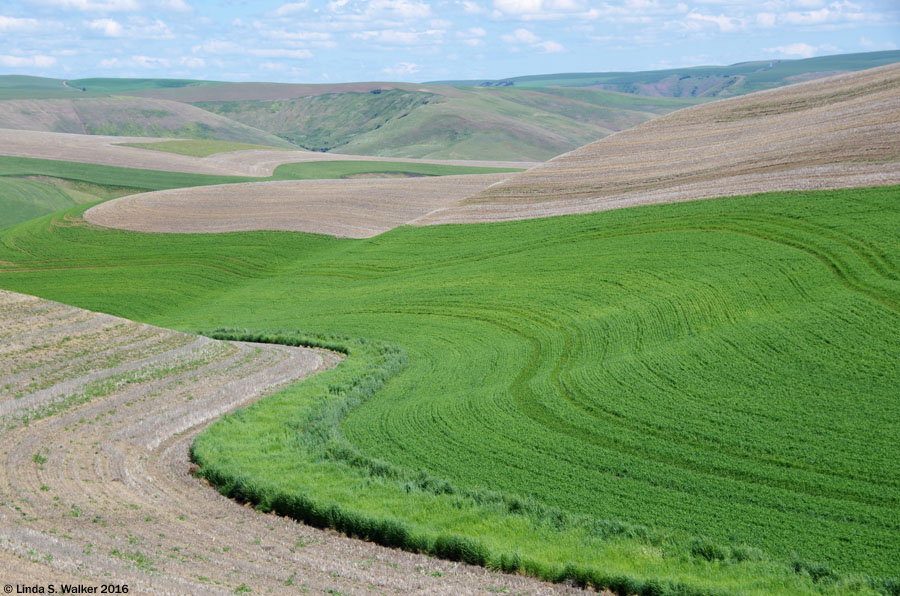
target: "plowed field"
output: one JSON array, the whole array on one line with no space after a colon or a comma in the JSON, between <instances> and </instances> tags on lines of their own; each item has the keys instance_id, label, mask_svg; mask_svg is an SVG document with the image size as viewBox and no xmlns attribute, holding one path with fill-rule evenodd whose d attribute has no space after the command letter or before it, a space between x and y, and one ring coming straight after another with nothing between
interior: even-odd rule
<instances>
[{"instance_id":1,"label":"plowed field","mask_svg":"<svg viewBox=\"0 0 900 596\"><path fill-rule=\"evenodd\" d=\"M147 232L203 233L257 230L301 231L356 238L371 237L424 216L434 210L452 205L467 196L507 178L510 174L402 178L286 181L186 188L134 195L103 203L85 211L85 220L100 226Z\"/></svg>"},{"instance_id":2,"label":"plowed field","mask_svg":"<svg viewBox=\"0 0 900 596\"><path fill-rule=\"evenodd\" d=\"M782 190L805 190L847 188L900 183L900 65L896 64L813 81L680 110L563 155L468 198L461 205L432 214L418 223L497 221L606 210L621 207Z\"/></svg>"}]
</instances>

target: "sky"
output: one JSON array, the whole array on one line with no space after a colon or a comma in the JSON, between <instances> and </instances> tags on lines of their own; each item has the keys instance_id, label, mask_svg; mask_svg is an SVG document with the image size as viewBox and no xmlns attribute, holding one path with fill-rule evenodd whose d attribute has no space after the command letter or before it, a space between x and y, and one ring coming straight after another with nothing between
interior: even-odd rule
<instances>
[{"instance_id":1,"label":"sky","mask_svg":"<svg viewBox=\"0 0 900 596\"><path fill-rule=\"evenodd\" d=\"M194 0L3 0L0 4L0 74L25 74L68 79L91 77L155 77L217 80L316 83L363 81L425 81L455 79L494 79L521 75L568 72L632 71L703 65L724 65L749 60L794 59L833 54L900 49L900 0L666 0L454 0L301 0L296 2L232 0L217 2Z\"/></svg>"}]
</instances>

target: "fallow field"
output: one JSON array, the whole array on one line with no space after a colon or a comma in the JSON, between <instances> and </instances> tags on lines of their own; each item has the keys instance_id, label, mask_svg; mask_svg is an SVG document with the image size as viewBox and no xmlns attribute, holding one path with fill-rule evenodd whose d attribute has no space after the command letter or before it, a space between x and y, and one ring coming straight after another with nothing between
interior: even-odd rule
<instances>
[{"instance_id":1,"label":"fallow field","mask_svg":"<svg viewBox=\"0 0 900 596\"><path fill-rule=\"evenodd\" d=\"M900 63L687 108L554 158L539 167L466 199L460 206L437 213L427 221L435 223L495 221L571 213L583 213L635 205L779 190L810 190L900 183Z\"/></svg>"}]
</instances>

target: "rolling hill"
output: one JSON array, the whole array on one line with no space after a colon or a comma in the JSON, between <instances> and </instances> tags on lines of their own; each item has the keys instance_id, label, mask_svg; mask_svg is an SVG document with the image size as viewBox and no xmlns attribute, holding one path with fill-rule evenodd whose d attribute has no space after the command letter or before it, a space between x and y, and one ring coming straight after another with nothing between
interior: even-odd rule
<instances>
[{"instance_id":1,"label":"rolling hill","mask_svg":"<svg viewBox=\"0 0 900 596\"><path fill-rule=\"evenodd\" d=\"M802 190L900 183L900 63L720 101L679 111L567 153L469 198L459 205L433 214L418 223L502 220L594 211L632 205L779 190Z\"/></svg>"},{"instance_id":2,"label":"rolling hill","mask_svg":"<svg viewBox=\"0 0 900 596\"><path fill-rule=\"evenodd\" d=\"M77 98L71 99L12 99L0 101L0 128L101 135L214 139L289 148L294 147L291 143L273 135L184 103L148 98L118 97Z\"/></svg>"},{"instance_id":3,"label":"rolling hill","mask_svg":"<svg viewBox=\"0 0 900 596\"><path fill-rule=\"evenodd\" d=\"M862 70L900 61L900 51L883 51L818 57L796 60L762 60L739 63L727 66L702 66L639 72L565 73L523 76L494 80L437 81L436 84L500 87L545 87L549 86L588 87L656 97L696 97L713 98L734 96L845 72Z\"/></svg>"},{"instance_id":4,"label":"rolling hill","mask_svg":"<svg viewBox=\"0 0 900 596\"><path fill-rule=\"evenodd\" d=\"M20 76L0 77L0 127L85 133L212 139L349 154L440 159L544 160L667 113L697 103L900 60L900 52L875 52L800 60L749 62L730 66L629 73L598 73L534 76L503 80L500 87L484 81L454 81L452 85L367 82L326 85L253 83L167 79L81 79L68 81Z\"/></svg>"}]
</instances>

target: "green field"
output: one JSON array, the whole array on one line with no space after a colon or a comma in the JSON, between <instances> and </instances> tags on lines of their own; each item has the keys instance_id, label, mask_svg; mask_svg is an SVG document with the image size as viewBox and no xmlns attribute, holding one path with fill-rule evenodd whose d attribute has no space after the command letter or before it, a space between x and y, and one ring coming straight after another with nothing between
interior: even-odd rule
<instances>
[{"instance_id":1,"label":"green field","mask_svg":"<svg viewBox=\"0 0 900 596\"><path fill-rule=\"evenodd\" d=\"M67 194L53 186L34 181L11 178L0 177L0 224L0 228L66 209L76 204Z\"/></svg>"},{"instance_id":2,"label":"green field","mask_svg":"<svg viewBox=\"0 0 900 596\"><path fill-rule=\"evenodd\" d=\"M900 187L759 195L500 224L403 228L363 241L296 233L146 234L86 228L52 216L0 231L0 287L183 330L241 329L226 336L329 345L350 354L338 368L281 392L212 426L194 445L203 473L228 494L315 523L388 544L543 577L611 587L619 594L898 594L900 549L900 402L896 398L900 365Z\"/></svg>"},{"instance_id":3,"label":"green field","mask_svg":"<svg viewBox=\"0 0 900 596\"><path fill-rule=\"evenodd\" d=\"M205 157L220 153L247 150L283 150L283 148L263 145L213 140L201 140L181 140L141 143L121 143L122 146L126 146L198 157Z\"/></svg>"}]
</instances>

